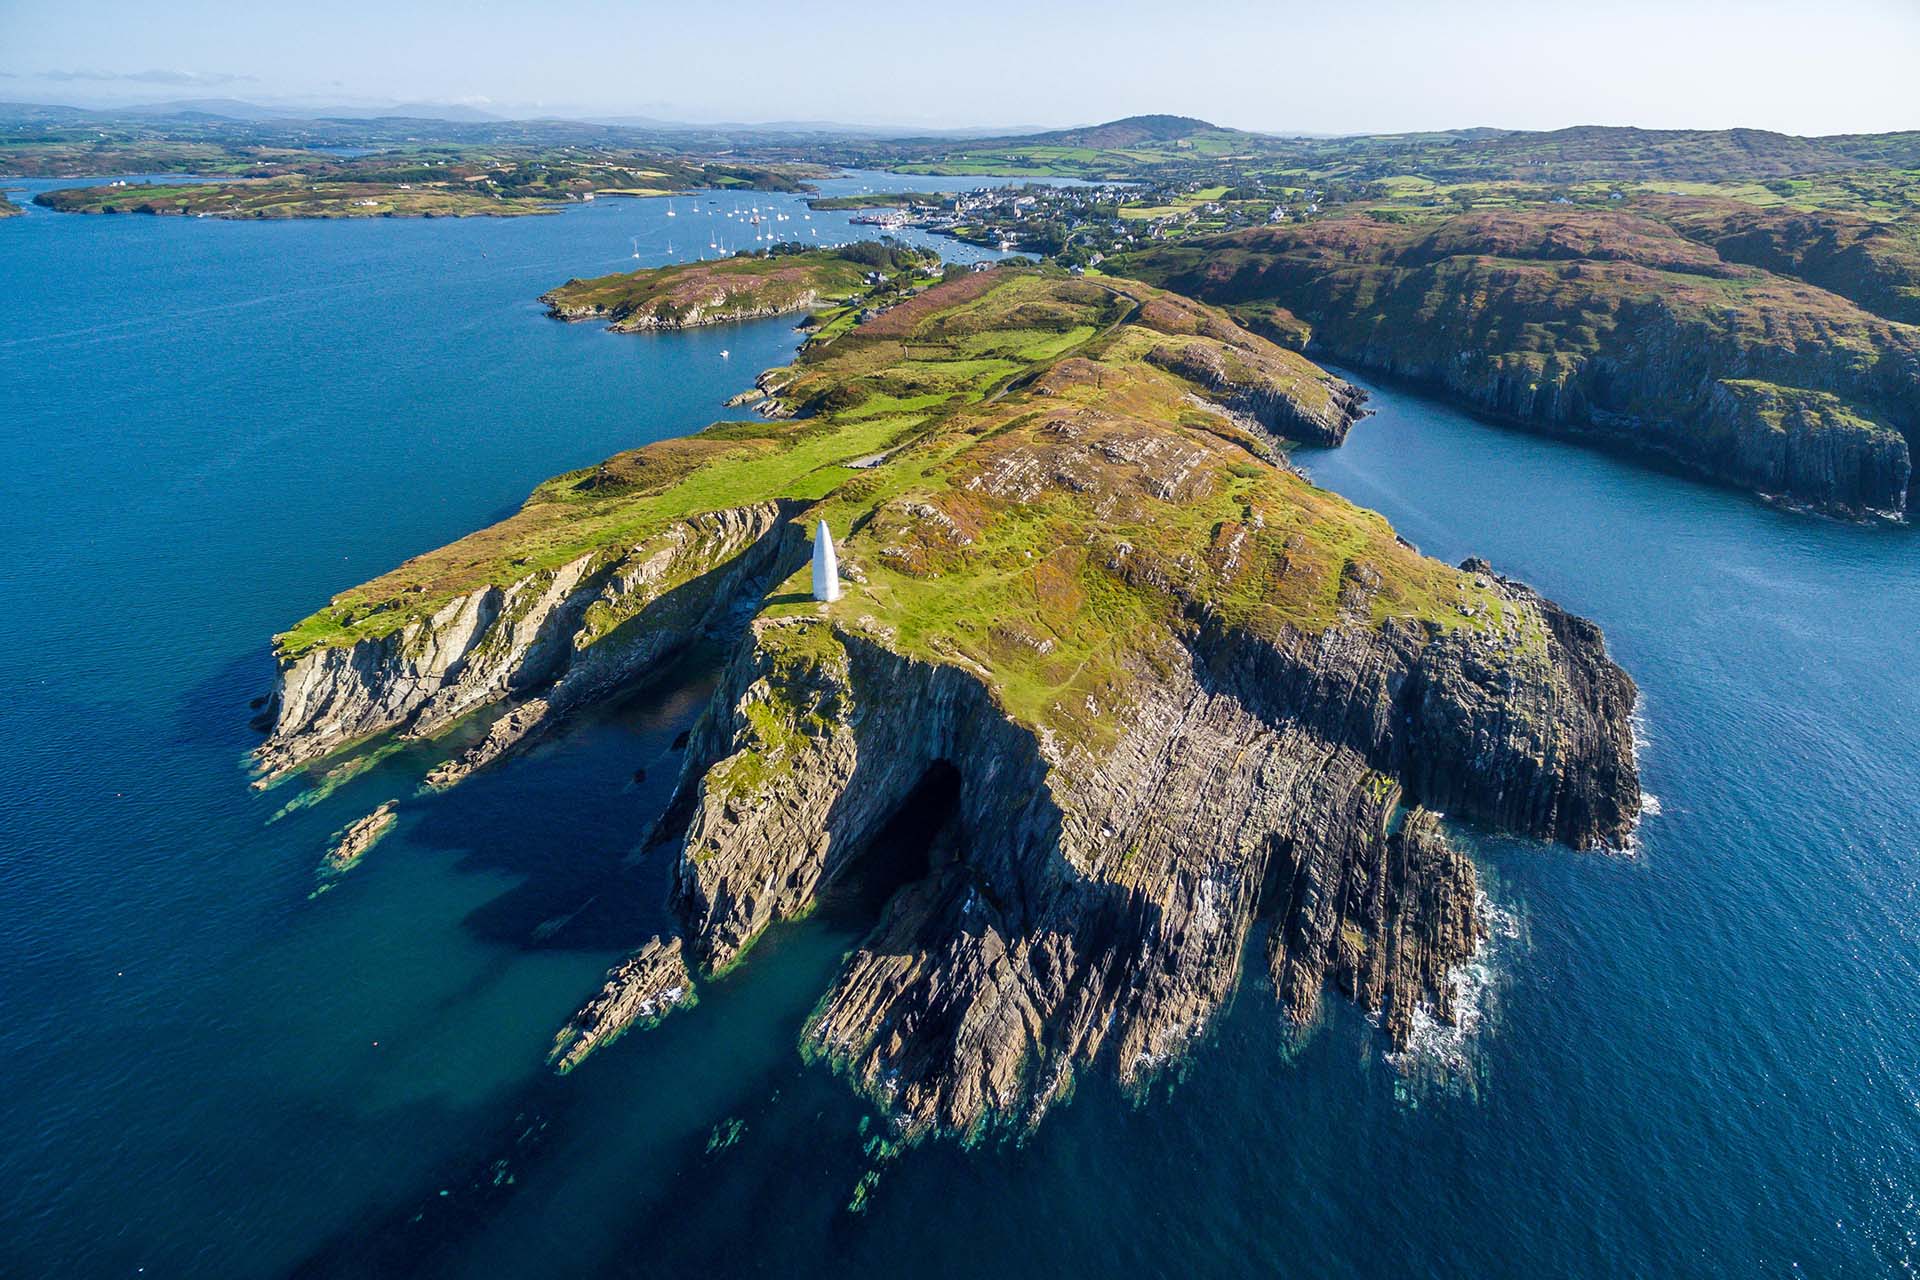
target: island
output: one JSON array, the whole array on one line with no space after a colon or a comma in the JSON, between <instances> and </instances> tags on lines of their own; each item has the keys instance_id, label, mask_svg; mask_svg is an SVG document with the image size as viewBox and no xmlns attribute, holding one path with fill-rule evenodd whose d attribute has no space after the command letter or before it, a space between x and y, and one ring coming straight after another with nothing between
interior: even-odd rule
<instances>
[{"instance_id":1,"label":"island","mask_svg":"<svg viewBox=\"0 0 1920 1280\"><path fill-rule=\"evenodd\" d=\"M1342 435L1361 400L1341 379L1207 306L1135 280L1005 266L957 273L818 333L775 381L784 412L649 445L543 483L517 514L344 593L275 640L277 675L256 760L264 782L400 738L428 743L467 717L492 718L476 744L451 751L445 786L564 726L571 715L659 675L672 655L714 628L734 637L716 693L688 743L673 803L644 841L647 856L671 860L675 936L645 937L554 1040L555 1068L572 1071L621 1034L691 1004L702 982L744 961L766 929L804 915L837 884L856 879L892 890L866 938L847 954L801 1033L801 1053L838 1071L910 1139L1034 1123L1090 1069L1140 1088L1191 1052L1254 962L1304 1035L1329 988L1375 1012L1390 1043L1405 1044L1422 1018L1451 1017L1454 974L1488 928L1475 868L1438 816L1586 850L1624 846L1641 810L1631 727L1637 692L1593 626L1477 560L1455 568L1420 555L1381 518L1311 484L1285 461L1292 441ZM839 598L815 600L810 552L822 521L838 547ZM903 813L931 833L919 842L885 837Z\"/></svg>"},{"instance_id":2,"label":"island","mask_svg":"<svg viewBox=\"0 0 1920 1280\"><path fill-rule=\"evenodd\" d=\"M697 189L797 190L822 171L805 165L749 165L630 153L583 156L571 148L560 151L396 151L349 159L264 153L244 167L233 159L234 175L216 181L159 183L120 179L108 183L42 192L34 202L59 212L90 214L134 213L229 218L300 218L522 216L557 212L568 203L608 196L649 197Z\"/></svg>"},{"instance_id":3,"label":"island","mask_svg":"<svg viewBox=\"0 0 1920 1280\"><path fill-rule=\"evenodd\" d=\"M848 195L813 197L808 200L809 207L814 210L840 211L874 209L900 209L918 206L936 206L951 198L937 192L912 192L878 193L869 192Z\"/></svg>"},{"instance_id":4,"label":"island","mask_svg":"<svg viewBox=\"0 0 1920 1280\"><path fill-rule=\"evenodd\" d=\"M124 181L44 192L35 197L35 203L61 213L178 215L239 219L509 216L535 215L557 211L556 203L479 192L463 187L345 182L312 182L297 178L235 180L206 183L145 183Z\"/></svg>"},{"instance_id":5,"label":"island","mask_svg":"<svg viewBox=\"0 0 1920 1280\"><path fill-rule=\"evenodd\" d=\"M797 243L779 244L762 251L738 251L733 256L567 282L540 297L552 316L567 321L605 320L609 329L621 332L686 328L807 311L826 301L844 302L897 289L901 280L937 273L938 255L903 245L862 242L830 250L810 250Z\"/></svg>"},{"instance_id":6,"label":"island","mask_svg":"<svg viewBox=\"0 0 1920 1280\"><path fill-rule=\"evenodd\" d=\"M5 192L0 192L0 218L19 216L23 211L19 206L13 203Z\"/></svg>"}]
</instances>

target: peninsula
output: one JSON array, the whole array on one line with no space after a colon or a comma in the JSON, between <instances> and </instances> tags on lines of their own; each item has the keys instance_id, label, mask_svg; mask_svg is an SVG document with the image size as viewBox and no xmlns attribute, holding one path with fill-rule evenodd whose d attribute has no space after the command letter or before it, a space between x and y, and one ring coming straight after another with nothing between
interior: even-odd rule
<instances>
[{"instance_id":1,"label":"peninsula","mask_svg":"<svg viewBox=\"0 0 1920 1280\"><path fill-rule=\"evenodd\" d=\"M647 838L648 856L671 860L678 936L646 939L555 1040L555 1066L571 1070L623 1031L690 1003L703 978L742 962L760 935L848 876L897 885L867 938L846 957L802 1033L802 1054L829 1063L913 1136L1036 1121L1084 1069L1140 1085L1188 1052L1239 983L1249 934L1264 925L1259 965L1303 1029L1329 987L1381 1015L1386 1036L1403 1044L1421 1013L1451 1016L1451 971L1471 956L1485 929L1474 869L1437 814L1584 849L1624 843L1640 808L1629 721L1637 693L1592 626L1477 561L1455 568L1419 555L1376 516L1312 485L1284 462L1290 440L1337 437L1359 410L1347 384L1210 307L1135 281L1006 267L956 275L820 330L773 390L787 416L722 424L547 481L516 515L346 593L277 639L278 675L258 764L269 778L393 735L427 740L474 713L497 716L484 739L451 761L450 782L552 730L582 706L635 685L703 630L736 626L734 650L688 749L673 805ZM814 600L809 550L822 523L838 549L839 599ZM924 852L876 839L906 807L939 828Z\"/></svg>"}]
</instances>

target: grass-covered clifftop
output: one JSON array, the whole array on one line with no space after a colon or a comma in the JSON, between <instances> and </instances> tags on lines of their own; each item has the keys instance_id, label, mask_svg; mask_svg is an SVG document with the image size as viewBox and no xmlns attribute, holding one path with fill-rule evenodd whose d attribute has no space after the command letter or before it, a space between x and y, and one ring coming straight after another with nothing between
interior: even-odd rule
<instances>
[{"instance_id":1,"label":"grass-covered clifftop","mask_svg":"<svg viewBox=\"0 0 1920 1280\"><path fill-rule=\"evenodd\" d=\"M554 317L567 320L605 320L613 331L672 329L795 312L876 292L884 285L895 288L934 267L936 255L907 247L865 242L835 249L807 250L798 245L780 246L765 252L742 252L729 257L569 281L540 297Z\"/></svg>"},{"instance_id":2,"label":"grass-covered clifftop","mask_svg":"<svg viewBox=\"0 0 1920 1280\"><path fill-rule=\"evenodd\" d=\"M1358 366L1433 384L1478 409L1524 425L1589 434L1675 459L1701 474L1836 514L1902 516L1909 510L1912 448L1920 436L1920 330L1898 318L1912 313L1912 245L1905 231L1842 216L1749 210L1716 202L1672 201L1611 210L1547 206L1476 212L1405 222L1351 215L1194 240L1130 256L1118 268L1230 309L1240 320L1282 341Z\"/></svg>"},{"instance_id":3,"label":"grass-covered clifftop","mask_svg":"<svg viewBox=\"0 0 1920 1280\"><path fill-rule=\"evenodd\" d=\"M1242 607L1306 621L1333 616L1344 563L1362 550L1383 576L1382 604L1455 625L1472 624L1457 606L1462 577L1403 548L1379 517L1351 507L1273 463L1266 433L1245 414L1215 406L1237 393L1261 388L1306 416L1339 415L1345 387L1301 357L1233 326L1211 310L1137 283L1072 279L1056 272L1006 269L963 274L927 289L862 322L851 311L832 316L792 367L767 379L792 418L722 423L695 435L650 445L541 484L518 514L343 594L277 639L282 658L392 633L480 586L506 584L602 549L630 546L684 516L779 499L827 503L828 516L879 524L851 542L853 556L901 519L889 503L911 502L977 527L961 560L978 564L983 608L967 614L964 630L988 629L968 642L1001 644L986 633L1018 607L1038 612L1000 637L1027 632L1051 609L1077 609L1108 594L1074 587L1044 602L1056 574L1103 580L1107 571L1085 562L1085 537L1064 526L1051 527L1065 551L1048 550L1041 508L1009 510L1008 545L980 537L1009 451L1022 440L1040 453L1020 456L1026 468L1057 464L1065 419L1097 429L1094 459L1177 449L1181 472L1157 487L1127 483L1098 514L1100 536L1131 529L1140 565L1177 560L1217 583L1221 606ZM933 617L975 591L935 541L872 546L870 588L900 603L900 624L930 646L961 641ZM1215 352L1235 382L1203 387L1175 373L1174 353ZM1211 568L1218 523L1255 520L1224 569ZM743 271L787 270L782 258L736 259ZM1252 569L1278 558L1292 567L1268 585ZM927 595L921 570L944 565L944 587ZM680 268L663 268L641 286L684 277ZM803 270L825 255L794 255Z\"/></svg>"}]
</instances>

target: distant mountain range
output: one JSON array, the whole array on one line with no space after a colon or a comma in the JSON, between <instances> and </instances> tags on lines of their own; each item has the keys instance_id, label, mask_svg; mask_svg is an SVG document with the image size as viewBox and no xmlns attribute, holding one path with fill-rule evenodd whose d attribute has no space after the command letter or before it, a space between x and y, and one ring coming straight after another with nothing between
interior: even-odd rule
<instances>
[{"instance_id":1,"label":"distant mountain range","mask_svg":"<svg viewBox=\"0 0 1920 1280\"><path fill-rule=\"evenodd\" d=\"M990 137L1029 136L1042 132L1039 126L970 127L933 130L813 120L694 122L633 115L568 114L527 116L503 115L460 104L412 102L373 106L267 104L229 98L192 98L116 107L89 108L37 103L0 103L0 122L71 123L94 119L155 121L173 119L215 119L256 124L330 120L408 119L463 124L508 123L565 123L665 132L785 134L883 138L918 137L967 140Z\"/></svg>"}]
</instances>

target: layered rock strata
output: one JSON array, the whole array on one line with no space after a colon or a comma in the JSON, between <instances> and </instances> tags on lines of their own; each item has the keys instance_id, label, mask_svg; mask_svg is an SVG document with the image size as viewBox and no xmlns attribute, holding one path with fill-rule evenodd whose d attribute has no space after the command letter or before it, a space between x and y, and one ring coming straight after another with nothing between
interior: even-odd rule
<instances>
[{"instance_id":1,"label":"layered rock strata","mask_svg":"<svg viewBox=\"0 0 1920 1280\"><path fill-rule=\"evenodd\" d=\"M683 959L683 950L680 938L663 939L656 935L612 970L602 988L557 1035L547 1061L562 1074L570 1071L591 1053L629 1030L653 1025L675 1010L697 1004L697 994Z\"/></svg>"},{"instance_id":2,"label":"layered rock strata","mask_svg":"<svg viewBox=\"0 0 1920 1280\"><path fill-rule=\"evenodd\" d=\"M568 711L644 674L713 623L747 588L805 550L783 520L788 508L772 501L690 516L633 545L581 555L557 567L463 593L386 634L280 654L272 703L272 730L254 755L265 780L385 730L423 738L442 731L466 715L505 699L530 699L496 724L489 738L444 768L434 781L444 786Z\"/></svg>"}]
</instances>

